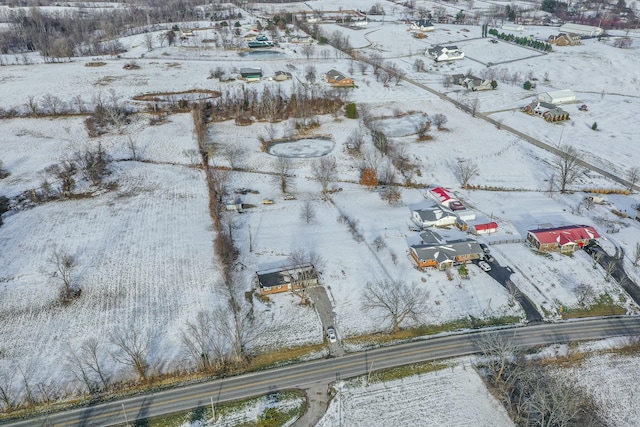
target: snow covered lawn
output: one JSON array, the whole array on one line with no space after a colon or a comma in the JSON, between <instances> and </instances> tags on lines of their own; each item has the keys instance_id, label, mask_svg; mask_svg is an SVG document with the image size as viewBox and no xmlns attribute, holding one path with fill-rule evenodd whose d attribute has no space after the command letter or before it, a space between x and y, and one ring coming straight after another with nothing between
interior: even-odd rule
<instances>
[{"instance_id":1,"label":"snow covered lawn","mask_svg":"<svg viewBox=\"0 0 640 427\"><path fill-rule=\"evenodd\" d=\"M315 427L329 427L340 425L357 427L408 426L504 427L513 425L506 411L490 394L479 375L470 365L453 362L452 366L429 373L386 382L373 382L367 386L364 377L337 384L337 394L332 401L325 415Z\"/></svg>"}]
</instances>

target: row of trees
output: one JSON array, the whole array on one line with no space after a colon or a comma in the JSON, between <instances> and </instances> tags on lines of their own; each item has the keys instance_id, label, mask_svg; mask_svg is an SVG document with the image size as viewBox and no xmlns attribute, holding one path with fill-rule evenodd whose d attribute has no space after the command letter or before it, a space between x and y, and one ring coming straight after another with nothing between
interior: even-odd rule
<instances>
[{"instance_id":1,"label":"row of trees","mask_svg":"<svg viewBox=\"0 0 640 427\"><path fill-rule=\"evenodd\" d=\"M493 35L498 38L503 40L521 45L528 46L542 51L549 52L552 50L552 46L548 43L533 39L529 37L519 37L512 34L501 32L503 33L499 33L497 29L490 29L489 34Z\"/></svg>"}]
</instances>

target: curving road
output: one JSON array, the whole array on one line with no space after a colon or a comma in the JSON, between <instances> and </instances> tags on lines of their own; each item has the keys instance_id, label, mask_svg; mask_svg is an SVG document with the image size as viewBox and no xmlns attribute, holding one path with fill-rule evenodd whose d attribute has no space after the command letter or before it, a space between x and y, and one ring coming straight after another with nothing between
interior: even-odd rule
<instances>
[{"instance_id":1,"label":"curving road","mask_svg":"<svg viewBox=\"0 0 640 427\"><path fill-rule=\"evenodd\" d=\"M173 389L46 415L21 421L6 422L1 424L13 426L45 426L49 427L78 426L108 426L200 407L226 401L244 398L289 388L307 388L311 385L367 374L371 370L377 370L426 361L462 356L477 353L479 340L489 332L484 330L419 340L405 344L350 354L339 358L317 360ZM496 333L512 337L517 346L525 347L573 341L601 339L606 337L636 335L640 334L640 317L622 317L547 324L537 324L532 326L498 329Z\"/></svg>"}]
</instances>

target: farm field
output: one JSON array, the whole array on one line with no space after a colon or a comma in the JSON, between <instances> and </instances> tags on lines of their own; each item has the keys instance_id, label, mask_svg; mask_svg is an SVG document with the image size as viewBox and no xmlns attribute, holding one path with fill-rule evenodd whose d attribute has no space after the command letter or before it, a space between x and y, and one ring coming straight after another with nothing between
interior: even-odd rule
<instances>
[{"instance_id":1,"label":"farm field","mask_svg":"<svg viewBox=\"0 0 640 427\"><path fill-rule=\"evenodd\" d=\"M456 271L418 270L407 249L421 238L407 227L413 210L430 205L425 189L444 186L482 217L499 222L498 233L483 237L499 264L514 269L511 279L549 321L561 320L563 309L586 308L604 294L629 315L638 315L640 307L582 251L570 256L536 254L521 241L529 230L548 225L589 224L599 229L602 246L612 255L622 248L630 278L640 279L632 254L640 241L640 222L632 220L639 194L604 196L608 204L585 209L583 188L624 189L601 175L582 169L566 195L548 187L555 171L553 155L453 106L415 81L462 103L477 102L478 112L551 145L566 144L578 148L587 162L622 177L640 161L636 143L640 69L638 47L616 49L611 41L586 40L582 46L559 48L545 55L501 41L495 45L479 37L480 26L443 25L420 41L410 36L400 6L382 22L373 19L363 31L322 23L323 31L345 34L360 55L378 54L404 71L407 79L383 84L368 66L362 72L354 59L328 45L317 45L308 59L298 44L282 42L277 56L239 55L237 51L209 46L200 42L217 34L207 21L188 24L201 27L198 37L148 50L141 35L121 38L127 51L118 57L78 58L47 65L33 52L29 66L8 54L0 71L0 109L17 113L0 121L0 159L9 176L0 180L0 194L10 199L12 208L2 216L0 243L0 379L10 386L17 404L27 398L25 384L45 384L61 399L85 391L82 379L69 370L69 353L91 338L100 341L101 360L112 382L132 380L136 369L112 356L116 351L115 338L129 328L147 337L149 373L155 375L197 369L184 344L185 330L201 313L218 311L225 305L224 276L214 250L218 234L211 216L211 200L191 112L182 109L159 118L153 108L244 93L288 95L302 86L317 92L327 89L323 74L334 68L354 77L356 88L330 94L358 106L359 119L346 118L343 106L332 114L314 115L314 126L303 130L299 119L268 122L250 117L247 127L228 119L208 125L209 166L225 184L227 194L219 199L241 198L242 212L224 211L221 215L240 252L234 271L246 308L262 325L247 334L247 349L256 352L324 343L324 325L318 312L290 293L256 299L256 271L288 265L294 252L313 253L331 305L330 317L343 339L392 330L383 310L366 310L362 300L366 284L382 282L415 286L429 293L428 304L419 319L409 319L401 326L440 325L462 319L525 319L524 312L505 288L474 264L466 280ZM457 409L433 411L431 424L511 425L472 369L455 367L422 377L436 389L428 395L432 405L453 400ZM100 148L111 158L103 184L95 185L86 177L76 179L73 196L33 202L32 195L46 186L62 187L50 171L86 151ZM568 122L551 123L518 111L543 91L572 88L579 100L563 107L572 115ZM98 102L113 103L137 112L126 121L92 137L85 121ZM60 276L50 260L56 249L71 254L77 263L72 280L83 292L71 302L60 303ZM342 401L354 425L362 425L367 414L357 412L363 401L383 402L386 386L377 384L363 391L346 384ZM444 85L444 76L457 73L483 73L492 62L499 88L473 94L456 85ZM399 185L401 197L396 204L381 199L385 186L369 188L359 184L364 165L374 165L380 177ZM468 58L454 63L434 64L421 53L434 44L456 44L468 53ZM242 67L262 67L263 77L258 83L210 78L217 67L233 75ZM367 113L388 136L395 151L383 154L375 148L362 117ZM325 195L312 170L320 158L333 158L335 175ZM478 190L463 188L455 166L464 160L478 164L470 183ZM289 191L279 188L276 156L290 158ZM438 113L448 118L440 130L432 125L425 140L417 137L421 124ZM388 387L420 397L430 386L408 382ZM390 158L398 152L415 168L408 178ZM346 149L355 131L366 138L359 155ZM241 31L249 33L261 17L243 12ZM77 115L53 114L53 107L76 106L84 112ZM555 29L537 26L524 31L543 39ZM291 71L293 79L277 83L272 77L279 70ZM389 410L388 422L401 422L401 406ZM334 424L337 407L334 401L322 426ZM602 70L624 61L629 67L621 74ZM463 411L465 399L478 402L479 413ZM450 239L468 236L452 229L440 231ZM521 87L525 78L538 82L531 92ZM349 7L369 9L371 1L360 0ZM322 1L324 10L341 7L339 2ZM415 59L425 60L424 72L414 70ZM42 105L38 114L28 112L33 101ZM355 232L339 219L354 219ZM577 111L581 102L590 105L587 112ZM140 69L122 68L133 60ZM64 77L53 85L51 74ZM313 218L302 216L309 205ZM324 349L307 357L326 356ZM312 64L315 81L307 78ZM629 213L626 219L612 210Z\"/></svg>"}]
</instances>

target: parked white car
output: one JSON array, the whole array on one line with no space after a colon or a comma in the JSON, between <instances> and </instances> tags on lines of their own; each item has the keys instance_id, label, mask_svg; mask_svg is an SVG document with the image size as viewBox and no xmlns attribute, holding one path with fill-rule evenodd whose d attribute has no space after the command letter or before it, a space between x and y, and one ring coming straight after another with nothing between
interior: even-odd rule
<instances>
[{"instance_id":1,"label":"parked white car","mask_svg":"<svg viewBox=\"0 0 640 427\"><path fill-rule=\"evenodd\" d=\"M327 329L327 336L330 342L333 343L337 342L337 338L335 330L333 326L329 326Z\"/></svg>"},{"instance_id":2,"label":"parked white car","mask_svg":"<svg viewBox=\"0 0 640 427\"><path fill-rule=\"evenodd\" d=\"M491 266L486 262L484 261L480 261L479 260L478 265L483 271L487 272L491 270Z\"/></svg>"}]
</instances>

